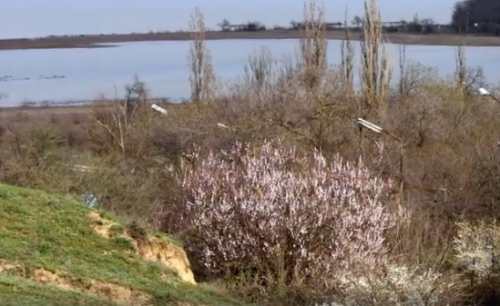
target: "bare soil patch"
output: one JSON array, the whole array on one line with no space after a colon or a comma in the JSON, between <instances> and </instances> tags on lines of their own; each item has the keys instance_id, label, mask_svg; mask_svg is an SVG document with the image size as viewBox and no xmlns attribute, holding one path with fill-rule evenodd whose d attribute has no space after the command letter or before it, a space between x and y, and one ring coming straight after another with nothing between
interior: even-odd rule
<instances>
[{"instance_id":1,"label":"bare soil patch","mask_svg":"<svg viewBox=\"0 0 500 306\"><path fill-rule=\"evenodd\" d=\"M101 217L98 212L92 211L89 216L95 221L94 226L94 230L101 236L106 238L119 237L130 240L134 247L138 255L147 260L159 263L167 268L172 270L178 275L181 280L192 284L196 284L193 273L191 270L191 266L186 254L183 249L169 242L162 238L154 237L147 235L144 237L138 238L128 230L119 231L120 225L116 223Z\"/></svg>"}]
</instances>

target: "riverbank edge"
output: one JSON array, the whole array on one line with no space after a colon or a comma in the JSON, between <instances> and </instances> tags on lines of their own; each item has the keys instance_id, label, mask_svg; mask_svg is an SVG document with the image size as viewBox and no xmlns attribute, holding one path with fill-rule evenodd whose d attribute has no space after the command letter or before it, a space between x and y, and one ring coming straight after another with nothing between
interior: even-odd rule
<instances>
[{"instance_id":1,"label":"riverbank edge","mask_svg":"<svg viewBox=\"0 0 500 306\"><path fill-rule=\"evenodd\" d=\"M119 43L136 42L169 41L187 41L191 40L191 32L165 32L163 33L123 34L83 35L63 37L53 37L34 39L18 38L20 39L0 39L0 50L52 49L95 48L112 47ZM500 46L500 38L492 36L437 34L385 33L384 36L387 42L398 44L435 46L460 46L458 45L491 47ZM231 32L209 31L205 33L205 40L231 40L254 39L262 40L275 39L298 39L302 37L301 31L295 30L268 30L257 32ZM346 36L345 30L327 31L327 39L332 40L344 40ZM362 39L362 32L354 31L349 33L349 40L358 41Z\"/></svg>"}]
</instances>

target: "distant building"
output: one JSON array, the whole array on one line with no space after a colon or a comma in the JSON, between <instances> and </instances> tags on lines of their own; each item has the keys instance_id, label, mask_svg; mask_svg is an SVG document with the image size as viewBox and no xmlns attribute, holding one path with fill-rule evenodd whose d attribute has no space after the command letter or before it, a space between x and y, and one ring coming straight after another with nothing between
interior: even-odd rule
<instances>
[{"instance_id":1,"label":"distant building","mask_svg":"<svg viewBox=\"0 0 500 306\"><path fill-rule=\"evenodd\" d=\"M225 31L242 31L246 30L247 26L247 24L229 24L231 25L227 25Z\"/></svg>"},{"instance_id":2,"label":"distant building","mask_svg":"<svg viewBox=\"0 0 500 306\"><path fill-rule=\"evenodd\" d=\"M326 22L325 25L326 30L335 30L343 28L343 23L339 22ZM305 28L305 24L302 22L295 22L288 28L291 29L303 29Z\"/></svg>"},{"instance_id":3,"label":"distant building","mask_svg":"<svg viewBox=\"0 0 500 306\"><path fill-rule=\"evenodd\" d=\"M343 23L339 22L335 22L331 23L326 23L325 26L327 30L335 30L343 28Z\"/></svg>"}]
</instances>

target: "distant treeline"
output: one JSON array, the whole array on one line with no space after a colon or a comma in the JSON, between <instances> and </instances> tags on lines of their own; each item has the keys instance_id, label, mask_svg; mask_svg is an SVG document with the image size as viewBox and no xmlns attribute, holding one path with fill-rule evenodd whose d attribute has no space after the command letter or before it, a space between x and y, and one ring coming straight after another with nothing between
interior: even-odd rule
<instances>
[{"instance_id":1,"label":"distant treeline","mask_svg":"<svg viewBox=\"0 0 500 306\"><path fill-rule=\"evenodd\" d=\"M478 33L500 36L500 0L465 0L457 3L456 4L452 12L451 25L455 32Z\"/></svg>"},{"instance_id":2,"label":"distant treeline","mask_svg":"<svg viewBox=\"0 0 500 306\"><path fill-rule=\"evenodd\" d=\"M446 33L453 31L453 27L449 24L443 25L434 23L431 19L425 19L419 20L417 19L410 22L405 21L389 22L383 22L382 27L385 32L394 33L400 32L405 33L423 33L428 34L441 32ZM267 27L259 22L255 21L242 24L232 24L227 20L222 21L219 25L222 31L236 31L249 32L271 30L296 30L303 29L305 26L301 22L291 21L289 26L283 26L277 25L273 27ZM351 23L347 25L348 29L352 31L361 31L364 20L357 16ZM346 24L339 22L327 22L325 25L327 30L331 31L335 30L346 29Z\"/></svg>"},{"instance_id":3,"label":"distant treeline","mask_svg":"<svg viewBox=\"0 0 500 306\"><path fill-rule=\"evenodd\" d=\"M405 20L382 23L383 31L389 33L411 33L430 34L447 33L476 34L491 35L500 36L500 0L466 0L456 3L453 10L450 24L436 24L433 19L427 18L420 19L416 14L411 22ZM271 27L267 27L258 21L251 21L241 24L232 24L229 20L225 19L219 25L221 31L242 31L249 32L271 30L297 30L305 27L302 22L292 21L286 26L278 25ZM356 16L350 23L340 22L327 22L326 25L327 30L336 30L348 28L353 31L361 31L364 21L362 17Z\"/></svg>"},{"instance_id":4,"label":"distant treeline","mask_svg":"<svg viewBox=\"0 0 500 306\"><path fill-rule=\"evenodd\" d=\"M500 0L465 0L457 2L453 8L450 23L444 24L439 24L430 18L420 18L416 13L412 20L406 20L382 22L382 28L384 32L389 33L441 34L478 34L492 36L500 36ZM229 20L225 19L218 25L221 31L230 32L253 32L271 30L298 30L304 28L304 24L300 22L292 20L288 25L277 25L269 27L258 21L249 21L245 23L237 24L233 24ZM326 22L325 26L328 31L341 30L347 28L351 31L362 31L364 22L364 18L356 15L351 21L345 22ZM85 35L70 35L41 37L36 39L79 39L83 37L94 36L106 36L115 35L119 36L125 34L113 34ZM157 32L150 32L147 34L153 34L170 33L167 31L163 32L159 31ZM144 33L129 33L133 35L140 35Z\"/></svg>"}]
</instances>

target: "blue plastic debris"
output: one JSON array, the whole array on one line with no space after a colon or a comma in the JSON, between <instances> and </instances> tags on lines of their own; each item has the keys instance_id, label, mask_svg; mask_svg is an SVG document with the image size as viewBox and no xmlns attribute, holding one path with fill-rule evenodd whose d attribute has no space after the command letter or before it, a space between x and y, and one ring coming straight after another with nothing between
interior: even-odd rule
<instances>
[{"instance_id":1,"label":"blue plastic debris","mask_svg":"<svg viewBox=\"0 0 500 306\"><path fill-rule=\"evenodd\" d=\"M82 201L83 203L91 208L93 208L97 206L98 205L98 201L96 197L91 193L86 193L82 195Z\"/></svg>"}]
</instances>

